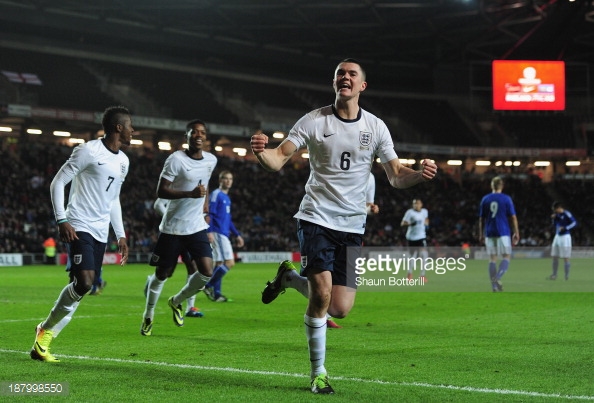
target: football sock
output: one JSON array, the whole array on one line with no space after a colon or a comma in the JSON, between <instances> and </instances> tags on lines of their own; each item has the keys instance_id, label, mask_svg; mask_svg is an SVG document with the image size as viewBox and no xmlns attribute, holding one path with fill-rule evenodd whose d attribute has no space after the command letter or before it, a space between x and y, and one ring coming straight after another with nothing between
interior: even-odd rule
<instances>
[{"instance_id":1,"label":"football sock","mask_svg":"<svg viewBox=\"0 0 594 403\"><path fill-rule=\"evenodd\" d=\"M496 279L497 271L497 267L495 262L489 262L489 273L491 281L494 281L495 277Z\"/></svg>"},{"instance_id":2,"label":"football sock","mask_svg":"<svg viewBox=\"0 0 594 403\"><path fill-rule=\"evenodd\" d=\"M222 294L221 290L222 286L222 279L219 279L214 285L213 289L214 291L215 298L218 298Z\"/></svg>"},{"instance_id":3,"label":"football sock","mask_svg":"<svg viewBox=\"0 0 594 403\"><path fill-rule=\"evenodd\" d=\"M154 316L154 310L164 285L167 280L160 280L153 274L148 282L147 296L146 301L145 310L143 314L143 318L148 318L153 320Z\"/></svg>"},{"instance_id":4,"label":"football sock","mask_svg":"<svg viewBox=\"0 0 594 403\"><path fill-rule=\"evenodd\" d=\"M286 287L295 289L305 297L309 299L309 288L307 278L299 275L296 271L290 270L286 275L283 280L282 284Z\"/></svg>"},{"instance_id":5,"label":"football sock","mask_svg":"<svg viewBox=\"0 0 594 403\"><path fill-rule=\"evenodd\" d=\"M205 285L210 279L210 277L205 276L199 272L196 272L189 278L187 282L177 294L173 297L172 302L176 305L180 304L182 300L183 301L193 295L197 294Z\"/></svg>"},{"instance_id":6,"label":"football sock","mask_svg":"<svg viewBox=\"0 0 594 403\"><path fill-rule=\"evenodd\" d=\"M425 276L425 264L428 257L428 252L423 250L422 252L421 250L421 276Z\"/></svg>"},{"instance_id":7,"label":"football sock","mask_svg":"<svg viewBox=\"0 0 594 403\"><path fill-rule=\"evenodd\" d=\"M186 299L187 305L186 312L190 311L193 306L194 308L195 302L196 294L193 295ZM187 276L187 280L188 282L191 276L191 275L189 275Z\"/></svg>"},{"instance_id":8,"label":"football sock","mask_svg":"<svg viewBox=\"0 0 594 403\"><path fill-rule=\"evenodd\" d=\"M326 317L320 318L314 318L304 314L304 323L305 331L308 342L310 362L311 362L311 377L312 379L321 374L326 374L326 370L324 366L325 360L326 344L327 321Z\"/></svg>"},{"instance_id":9,"label":"football sock","mask_svg":"<svg viewBox=\"0 0 594 403\"><path fill-rule=\"evenodd\" d=\"M553 259L552 269L553 273L552 272L553 276L557 276L559 263L558 259Z\"/></svg>"},{"instance_id":10,"label":"football sock","mask_svg":"<svg viewBox=\"0 0 594 403\"><path fill-rule=\"evenodd\" d=\"M566 280L569 276L570 268L570 262L565 262L564 267L565 274L565 278Z\"/></svg>"},{"instance_id":11,"label":"football sock","mask_svg":"<svg viewBox=\"0 0 594 403\"><path fill-rule=\"evenodd\" d=\"M497 280L500 280L506 272L508 270L510 261L507 259L502 259L500 263L499 268L497 275Z\"/></svg>"},{"instance_id":12,"label":"football sock","mask_svg":"<svg viewBox=\"0 0 594 403\"><path fill-rule=\"evenodd\" d=\"M75 311L82 297L75 292L73 282L64 287L54 305L47 318L42 322L41 327L44 329L53 330L54 326L55 326L70 313Z\"/></svg>"},{"instance_id":13,"label":"football sock","mask_svg":"<svg viewBox=\"0 0 594 403\"><path fill-rule=\"evenodd\" d=\"M216 267L210 280L206 285L208 287L212 287L215 292L215 297L220 296L221 292L221 288L222 278L228 273L229 269L225 264L223 264Z\"/></svg>"},{"instance_id":14,"label":"football sock","mask_svg":"<svg viewBox=\"0 0 594 403\"><path fill-rule=\"evenodd\" d=\"M72 304L72 308L65 317L60 320L53 328L53 338L56 338L62 330L71 320L74 313L78 307L81 301L77 301Z\"/></svg>"}]
</instances>

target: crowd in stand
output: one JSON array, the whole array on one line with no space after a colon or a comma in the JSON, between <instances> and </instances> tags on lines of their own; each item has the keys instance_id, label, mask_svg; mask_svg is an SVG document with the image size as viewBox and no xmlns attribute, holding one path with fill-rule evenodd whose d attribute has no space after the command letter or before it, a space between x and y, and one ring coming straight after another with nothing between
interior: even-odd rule
<instances>
[{"instance_id":1,"label":"crowd in stand","mask_svg":"<svg viewBox=\"0 0 594 403\"><path fill-rule=\"evenodd\" d=\"M454 176L442 171L434 181L410 189L398 190L391 188L381 166L373 167L376 178L376 203L380 208L379 215L369 216L364 243L369 246L404 245L405 239L400 223L413 198L421 198L429 211L430 223L427 238L432 245L459 246L465 243L476 245L478 205L482 197L490 191L489 183L495 172L480 175L471 173ZM71 148L64 146L22 142L3 145L0 151L0 174L4 180L0 203L0 253L41 253L43 240L49 236L57 237L49 190L52 178L71 153ZM245 240L245 251L298 251L295 222L292 217L299 205L309 173L307 161L286 166L280 173L269 173L253 162L220 157L210 184L210 190L218 187L218 172L229 169L234 175L234 185L230 192L234 222ZM125 224L132 252L150 253L157 237L160 218L153 210L158 177L168 153L145 150L127 150L130 161L130 171L122 190L121 200ZM520 175L506 175L504 192L510 195L515 203L522 237L521 246L549 246L553 235L550 220L552 198L538 176L525 174ZM587 218L594 217L592 197L588 184L558 180L552 184L581 224L574 233L574 246L590 245L591 241L585 228L588 224ZM572 200L578 200L580 204L572 205Z\"/></svg>"}]
</instances>

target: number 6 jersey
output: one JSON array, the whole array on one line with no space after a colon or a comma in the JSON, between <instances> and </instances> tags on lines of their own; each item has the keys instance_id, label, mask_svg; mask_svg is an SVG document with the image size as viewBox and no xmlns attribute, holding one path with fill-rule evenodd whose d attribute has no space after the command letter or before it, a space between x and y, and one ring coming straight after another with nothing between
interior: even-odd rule
<instances>
[{"instance_id":1,"label":"number 6 jersey","mask_svg":"<svg viewBox=\"0 0 594 403\"><path fill-rule=\"evenodd\" d=\"M360 108L356 119L346 121L337 115L333 105L329 105L312 111L301 118L290 131L287 139L296 145L298 149L305 148L309 151L310 175L305 187L305 194L295 218L315 223L334 230L364 234L366 216L366 190L373 160L377 154L383 164L397 157L390 134L384 122L372 114Z\"/></svg>"}]
</instances>

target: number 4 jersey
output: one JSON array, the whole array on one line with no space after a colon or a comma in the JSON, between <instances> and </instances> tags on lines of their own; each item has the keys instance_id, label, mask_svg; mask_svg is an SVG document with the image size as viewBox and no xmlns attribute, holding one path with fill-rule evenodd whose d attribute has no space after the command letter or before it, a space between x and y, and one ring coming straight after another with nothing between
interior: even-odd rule
<instances>
[{"instance_id":1,"label":"number 4 jersey","mask_svg":"<svg viewBox=\"0 0 594 403\"><path fill-rule=\"evenodd\" d=\"M389 131L383 121L367 111L360 109L356 119L346 120L338 116L332 104L312 111L301 118L291 130L287 138L300 149L307 147L311 172L305 187L305 194L295 218L315 223L334 230L364 234L366 216L366 190L372 164L376 154L383 164L397 157Z\"/></svg>"}]
</instances>

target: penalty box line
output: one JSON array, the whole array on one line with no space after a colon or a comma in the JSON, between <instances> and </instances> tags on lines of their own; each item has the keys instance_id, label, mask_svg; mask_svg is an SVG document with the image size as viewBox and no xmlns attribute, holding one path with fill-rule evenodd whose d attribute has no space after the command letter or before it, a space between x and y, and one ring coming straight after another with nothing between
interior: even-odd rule
<instances>
[{"instance_id":1,"label":"penalty box line","mask_svg":"<svg viewBox=\"0 0 594 403\"><path fill-rule=\"evenodd\" d=\"M344 381L392 386L418 387L425 388L442 389L480 393L488 393L502 395L514 395L547 398L558 398L572 400L577 400L594 401L594 396L580 395L564 395L556 393L548 393L518 390L500 389L481 388L466 386L461 386L438 384L433 384L421 382L410 382L388 381L339 376L330 376L331 381ZM153 361L143 361L112 358L56 354L56 357L90 361L98 361L142 365L146 365L201 370L235 373L251 374L256 375L268 375L301 378L309 378L309 376L302 374L282 372L246 369L227 367L217 367L187 364L181 364ZM8 353L29 354L28 352L6 349L0 349L0 353ZM46 364L49 365L55 365L59 367L60 364Z\"/></svg>"}]
</instances>

